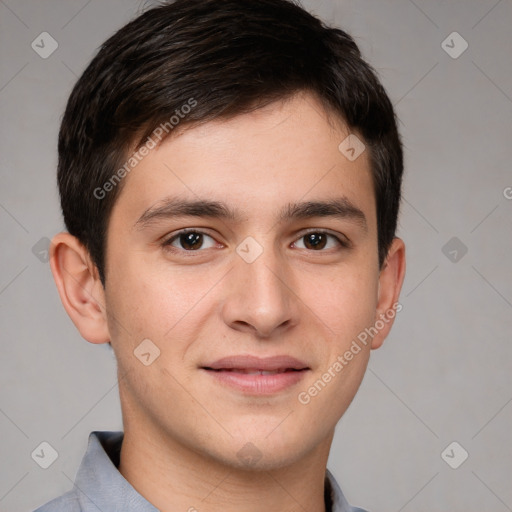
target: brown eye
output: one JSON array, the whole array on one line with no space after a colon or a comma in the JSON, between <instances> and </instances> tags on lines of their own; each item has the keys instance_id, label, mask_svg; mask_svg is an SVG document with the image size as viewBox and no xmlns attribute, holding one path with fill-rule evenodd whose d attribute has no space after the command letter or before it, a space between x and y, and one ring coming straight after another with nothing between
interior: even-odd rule
<instances>
[{"instance_id":1,"label":"brown eye","mask_svg":"<svg viewBox=\"0 0 512 512\"><path fill-rule=\"evenodd\" d=\"M327 242L327 235L323 233L311 233L303 237L305 247L309 249L317 250L322 249L326 246Z\"/></svg>"},{"instance_id":2,"label":"brown eye","mask_svg":"<svg viewBox=\"0 0 512 512\"><path fill-rule=\"evenodd\" d=\"M185 231L177 234L164 243L164 246L169 246L187 251L197 251L201 249L209 248L215 245L214 239L210 236L198 231Z\"/></svg>"},{"instance_id":3,"label":"brown eye","mask_svg":"<svg viewBox=\"0 0 512 512\"><path fill-rule=\"evenodd\" d=\"M199 233L187 233L179 235L179 241L182 247L187 250L193 250L198 249L202 246L203 242L203 235Z\"/></svg>"},{"instance_id":4,"label":"brown eye","mask_svg":"<svg viewBox=\"0 0 512 512\"><path fill-rule=\"evenodd\" d=\"M336 236L326 232L319 231L315 231L302 236L294 245L299 248L320 252L324 249L330 249L336 247L345 247L345 244Z\"/></svg>"}]
</instances>

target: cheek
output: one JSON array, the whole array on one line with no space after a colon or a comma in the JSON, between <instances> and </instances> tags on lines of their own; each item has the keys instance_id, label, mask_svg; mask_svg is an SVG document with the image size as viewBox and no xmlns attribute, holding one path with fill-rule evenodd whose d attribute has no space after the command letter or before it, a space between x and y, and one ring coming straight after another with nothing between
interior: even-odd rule
<instances>
[{"instance_id":1,"label":"cheek","mask_svg":"<svg viewBox=\"0 0 512 512\"><path fill-rule=\"evenodd\" d=\"M312 309L321 322L315 319L316 325L323 330L323 343L316 345L320 355L321 364L306 386L301 389L302 394L297 397L300 408L304 408L305 427L312 422L319 428L330 426L343 415L357 392L365 373L370 353L370 344L361 342L358 336L374 323L377 300L378 281L375 272L358 273L354 270L332 277L329 283L307 288L308 303L313 305Z\"/></svg>"},{"instance_id":2,"label":"cheek","mask_svg":"<svg viewBox=\"0 0 512 512\"><path fill-rule=\"evenodd\" d=\"M205 314L205 308L209 308L208 292L218 280L218 276L210 274L198 276L191 267L183 271L169 265L149 262L143 258L130 260L121 260L109 277L106 293L107 309L112 338L131 339L132 349L145 338L149 338L161 349L171 346L170 340L174 340L178 330L180 336L185 338L198 327L197 316Z\"/></svg>"},{"instance_id":3,"label":"cheek","mask_svg":"<svg viewBox=\"0 0 512 512\"><path fill-rule=\"evenodd\" d=\"M304 279L302 286L304 301L323 323L332 336L336 336L336 342L342 344L350 341L359 333L374 322L378 296L378 276L376 272L369 269L341 268L336 273L331 271L321 279Z\"/></svg>"}]
</instances>

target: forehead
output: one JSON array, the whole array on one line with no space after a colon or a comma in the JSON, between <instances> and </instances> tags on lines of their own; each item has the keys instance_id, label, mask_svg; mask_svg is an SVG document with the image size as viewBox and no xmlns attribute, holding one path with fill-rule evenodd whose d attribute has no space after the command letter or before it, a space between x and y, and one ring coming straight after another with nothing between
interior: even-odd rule
<instances>
[{"instance_id":1,"label":"forehead","mask_svg":"<svg viewBox=\"0 0 512 512\"><path fill-rule=\"evenodd\" d=\"M346 197L372 217L374 198L368 151L364 151L354 160L349 160L344 152L344 142L351 132L337 116L327 114L319 102L310 94L299 94L285 100L278 101L260 109L225 120L216 120L196 125L190 125L170 136L159 146L151 150L124 179L123 187L112 214L136 222L136 216L169 196L178 196L183 198L221 201L250 217L252 212L265 216L282 211L282 205L302 201Z\"/></svg>"}]
</instances>

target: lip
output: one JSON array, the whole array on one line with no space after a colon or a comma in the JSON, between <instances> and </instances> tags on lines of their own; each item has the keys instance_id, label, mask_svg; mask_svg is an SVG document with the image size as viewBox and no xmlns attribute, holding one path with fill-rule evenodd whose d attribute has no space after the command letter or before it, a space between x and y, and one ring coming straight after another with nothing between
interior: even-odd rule
<instances>
[{"instance_id":1,"label":"lip","mask_svg":"<svg viewBox=\"0 0 512 512\"><path fill-rule=\"evenodd\" d=\"M227 370L231 369L248 370L259 370L270 371L284 369L288 369L301 370L310 368L306 363L288 355L279 355L262 358L250 355L234 355L225 357L213 362L203 365L202 368L217 370Z\"/></svg>"},{"instance_id":2,"label":"lip","mask_svg":"<svg viewBox=\"0 0 512 512\"><path fill-rule=\"evenodd\" d=\"M208 364L200 368L220 384L245 393L255 395L270 395L284 390L300 382L309 368L304 362L290 356L281 355L264 358L248 355L229 356ZM261 371L270 371L275 373L262 375Z\"/></svg>"}]
</instances>

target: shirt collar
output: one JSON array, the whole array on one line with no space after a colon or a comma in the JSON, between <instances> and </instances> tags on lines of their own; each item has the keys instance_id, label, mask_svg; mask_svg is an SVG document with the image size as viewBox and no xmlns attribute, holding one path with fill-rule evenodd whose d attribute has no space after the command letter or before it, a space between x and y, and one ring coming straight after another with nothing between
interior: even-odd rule
<instances>
[{"instance_id":1,"label":"shirt collar","mask_svg":"<svg viewBox=\"0 0 512 512\"><path fill-rule=\"evenodd\" d=\"M83 512L111 511L114 503L116 511L160 512L156 508L137 492L118 470L121 445L125 434L121 431L112 432L104 431L92 431L89 436L87 449L76 476L75 489ZM357 512L361 509L351 508L332 474L327 468L325 480L325 488L326 508L327 512Z\"/></svg>"},{"instance_id":2,"label":"shirt collar","mask_svg":"<svg viewBox=\"0 0 512 512\"><path fill-rule=\"evenodd\" d=\"M123 431L115 432L105 432L95 431L90 433L88 441L88 447L77 473L75 484L82 512L117 511L160 512L156 508L138 493L116 468L119 464L120 450L124 435Z\"/></svg>"}]
</instances>

